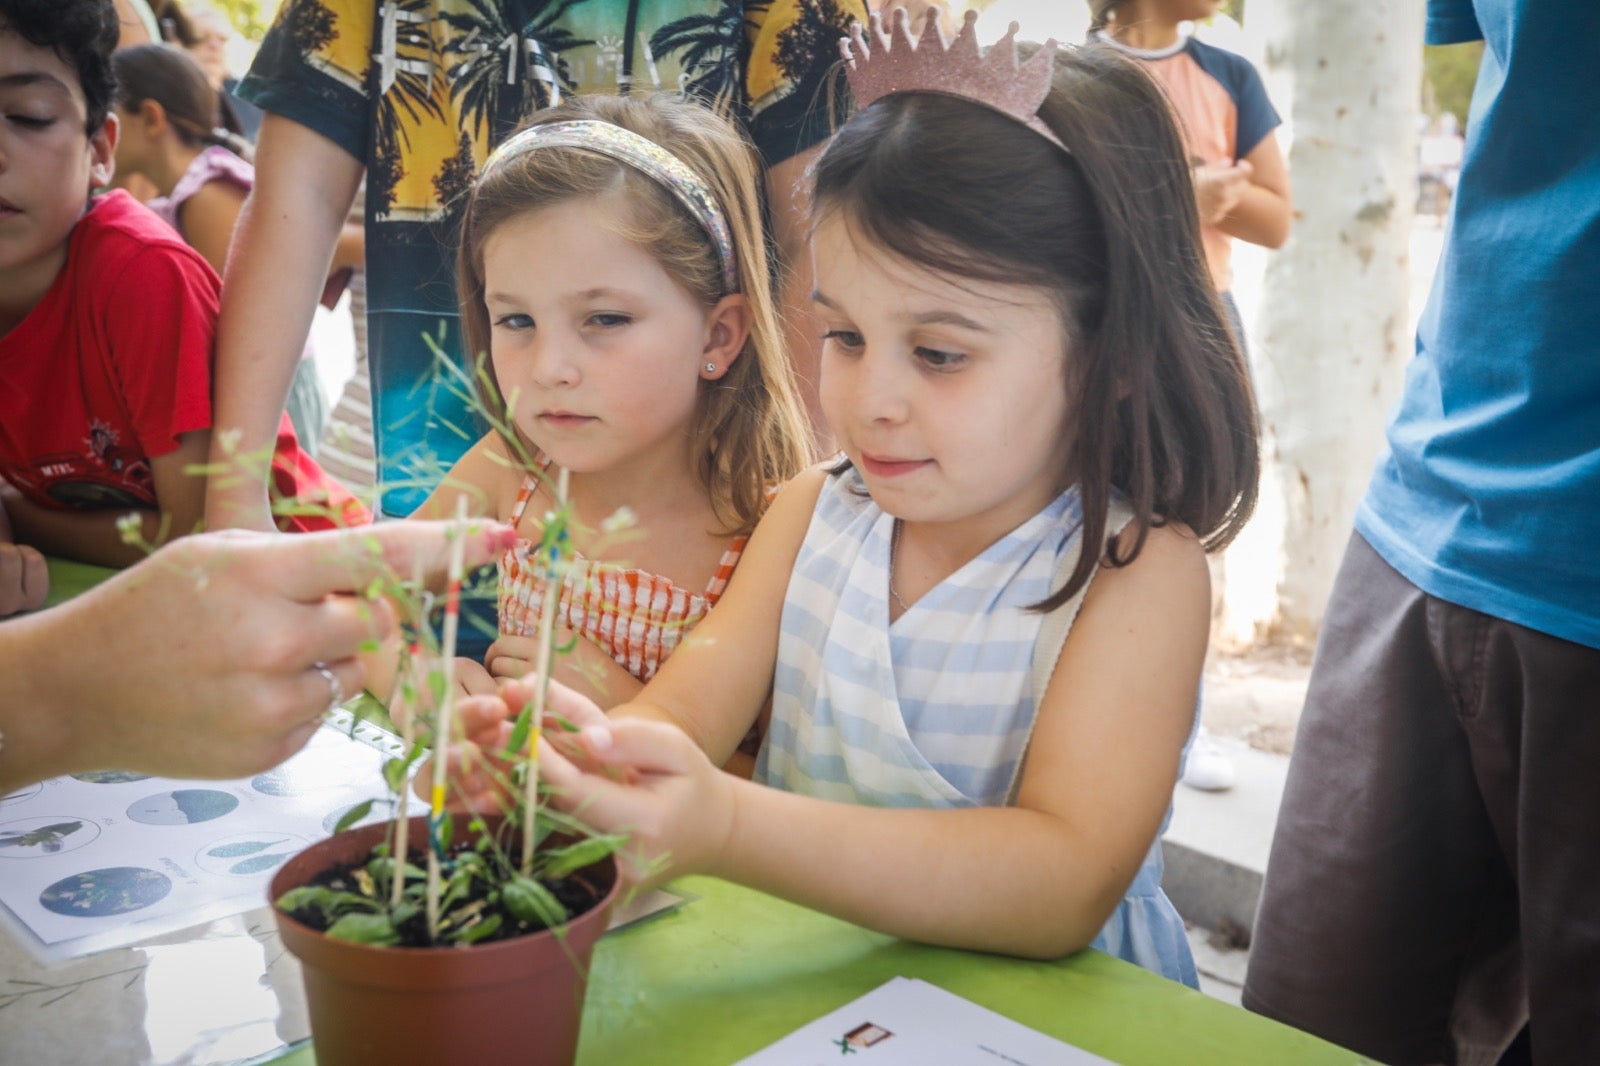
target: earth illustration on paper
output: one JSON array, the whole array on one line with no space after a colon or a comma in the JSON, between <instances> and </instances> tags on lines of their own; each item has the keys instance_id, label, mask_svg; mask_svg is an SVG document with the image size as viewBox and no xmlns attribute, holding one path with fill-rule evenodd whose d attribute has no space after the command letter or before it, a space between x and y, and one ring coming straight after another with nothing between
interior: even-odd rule
<instances>
[{"instance_id":1,"label":"earth illustration on paper","mask_svg":"<svg viewBox=\"0 0 1600 1066\"><path fill-rule=\"evenodd\" d=\"M228 814L238 807L239 799L231 793L216 789L178 789L145 797L126 808L126 814L132 821L155 825L174 825L193 824L212 820Z\"/></svg>"},{"instance_id":2,"label":"earth illustration on paper","mask_svg":"<svg viewBox=\"0 0 1600 1066\"><path fill-rule=\"evenodd\" d=\"M136 867L111 867L83 872L62 879L47 887L40 895L39 902L46 910L69 917L101 917L125 914L151 906L166 897L172 889L172 880L157 871Z\"/></svg>"},{"instance_id":3,"label":"earth illustration on paper","mask_svg":"<svg viewBox=\"0 0 1600 1066\"><path fill-rule=\"evenodd\" d=\"M134 782L148 779L150 775L127 770L103 770L86 772L70 775L76 780L93 784L118 784Z\"/></svg>"}]
</instances>

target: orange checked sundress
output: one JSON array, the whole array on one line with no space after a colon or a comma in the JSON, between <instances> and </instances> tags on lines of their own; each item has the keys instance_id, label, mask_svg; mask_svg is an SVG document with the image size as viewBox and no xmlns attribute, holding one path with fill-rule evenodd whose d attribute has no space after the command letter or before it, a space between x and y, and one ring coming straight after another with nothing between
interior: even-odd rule
<instances>
[{"instance_id":1,"label":"orange checked sundress","mask_svg":"<svg viewBox=\"0 0 1600 1066\"><path fill-rule=\"evenodd\" d=\"M663 577L573 555L559 595L557 622L599 646L640 682L648 682L687 632L701 621L723 592L748 539L740 535L723 554L717 570L703 593L689 592ZM522 538L505 551L499 563L499 628L503 635L537 636L546 583L529 557L538 543ZM516 527L538 485L537 475L525 476L509 522Z\"/></svg>"}]
</instances>

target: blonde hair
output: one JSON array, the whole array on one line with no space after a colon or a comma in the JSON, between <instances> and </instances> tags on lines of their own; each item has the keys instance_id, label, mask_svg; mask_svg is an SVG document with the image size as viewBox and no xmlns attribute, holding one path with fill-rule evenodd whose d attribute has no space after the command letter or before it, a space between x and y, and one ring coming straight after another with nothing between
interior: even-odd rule
<instances>
[{"instance_id":1,"label":"blonde hair","mask_svg":"<svg viewBox=\"0 0 1600 1066\"><path fill-rule=\"evenodd\" d=\"M768 490L797 474L809 460L809 427L779 325L772 268L762 225L758 162L749 143L726 119L702 105L665 94L629 96L577 96L540 112L523 127L573 120L605 121L643 136L678 157L711 187L727 219L750 322L750 333L740 354L719 380L703 380L690 432L698 454L698 473L715 511L730 533L749 532L765 508ZM489 352L490 328L485 296L484 247L493 231L510 219L574 199L618 193L629 207L614 231L648 251L668 273L709 309L726 294L717 252L706 230L664 186L629 165L581 149L545 146L508 159L474 184L463 217L457 273L461 320L469 354ZM488 408L504 409L491 361L485 360L487 383L480 378L479 393Z\"/></svg>"}]
</instances>

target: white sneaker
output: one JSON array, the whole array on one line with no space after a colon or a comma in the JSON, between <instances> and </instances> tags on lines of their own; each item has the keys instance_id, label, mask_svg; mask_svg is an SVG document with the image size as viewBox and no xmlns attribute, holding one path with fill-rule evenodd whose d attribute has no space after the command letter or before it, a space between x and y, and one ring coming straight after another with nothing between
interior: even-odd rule
<instances>
[{"instance_id":1,"label":"white sneaker","mask_svg":"<svg viewBox=\"0 0 1600 1066\"><path fill-rule=\"evenodd\" d=\"M1236 780L1236 772L1232 761L1202 728L1191 747L1181 780L1184 785L1202 791L1223 791L1233 787Z\"/></svg>"}]
</instances>

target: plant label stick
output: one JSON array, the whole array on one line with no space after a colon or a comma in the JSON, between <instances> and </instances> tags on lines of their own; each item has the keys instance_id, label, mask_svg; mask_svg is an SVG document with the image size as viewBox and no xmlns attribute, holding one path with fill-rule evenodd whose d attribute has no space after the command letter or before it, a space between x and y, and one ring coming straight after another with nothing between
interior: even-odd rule
<instances>
[{"instance_id":1,"label":"plant label stick","mask_svg":"<svg viewBox=\"0 0 1600 1066\"><path fill-rule=\"evenodd\" d=\"M441 663L444 685L436 717L434 775L431 796L427 906L426 911L430 935L436 939L440 889L440 852L442 848L442 832L445 821L445 796L448 777L447 754L452 735L452 717L454 706L454 663L459 617L459 602L464 563L464 544L466 532L466 497L458 498L456 519L448 567L448 581L441 644Z\"/></svg>"},{"instance_id":2,"label":"plant label stick","mask_svg":"<svg viewBox=\"0 0 1600 1066\"><path fill-rule=\"evenodd\" d=\"M567 512L567 500L569 485L569 470L563 466L559 471L556 495L556 508L549 521L563 523L561 535L542 538L548 545L541 563L544 570L545 580L536 658L536 668L539 676L532 717L532 736L527 761L525 810L529 813L524 822L524 845L521 865L525 876L531 872L536 824L537 797L539 770L539 748L544 712L547 700L554 631L554 617L557 611L561 584L560 559L565 538L565 524L571 519Z\"/></svg>"},{"instance_id":3,"label":"plant label stick","mask_svg":"<svg viewBox=\"0 0 1600 1066\"><path fill-rule=\"evenodd\" d=\"M391 911L399 908L403 895L404 872L408 851L408 830L409 820L407 809L412 778L409 765L398 796L395 823L395 839L392 851ZM421 637L422 628L428 623L424 612L415 621L408 646L407 671L411 676L413 686L427 679L418 677L423 647ZM414 743L414 714L408 714L400 727L400 734L405 743L406 759L411 760ZM413 568L412 587L420 597L423 586L422 564L419 557Z\"/></svg>"}]
</instances>

